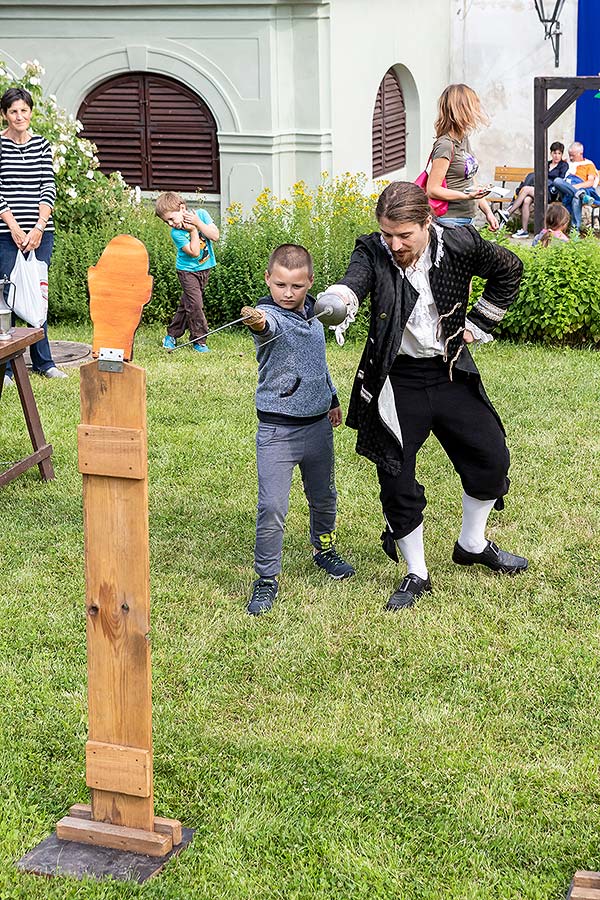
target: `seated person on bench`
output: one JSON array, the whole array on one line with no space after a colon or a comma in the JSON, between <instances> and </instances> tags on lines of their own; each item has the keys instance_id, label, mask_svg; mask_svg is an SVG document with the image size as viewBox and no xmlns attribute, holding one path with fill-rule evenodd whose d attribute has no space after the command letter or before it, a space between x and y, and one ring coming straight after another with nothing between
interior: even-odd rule
<instances>
[{"instance_id":1,"label":"seated person on bench","mask_svg":"<svg viewBox=\"0 0 600 900\"><path fill-rule=\"evenodd\" d=\"M528 226L534 199L534 172L528 174L517 190L517 195L505 212L499 211L500 216L507 221L517 210L521 209L521 228L512 236L518 238L524 238L528 236ZM561 198L554 186L555 178L564 178L568 170L568 163L563 159L564 145L559 142L553 142L550 148L551 158L548 162L548 198L550 202Z\"/></svg>"}]
</instances>

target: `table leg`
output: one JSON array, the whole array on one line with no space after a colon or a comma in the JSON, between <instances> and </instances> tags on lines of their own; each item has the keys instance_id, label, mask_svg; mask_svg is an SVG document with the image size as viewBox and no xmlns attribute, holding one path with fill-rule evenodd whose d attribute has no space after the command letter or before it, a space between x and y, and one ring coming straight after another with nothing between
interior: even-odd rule
<instances>
[{"instance_id":1,"label":"table leg","mask_svg":"<svg viewBox=\"0 0 600 900\"><path fill-rule=\"evenodd\" d=\"M39 414L31 386L23 355L21 354L12 359L12 364L15 382L18 390L27 426L32 444L35 451L42 450L48 448L48 456L37 463L43 480L47 481L53 479L55 475L50 456L52 449L46 442Z\"/></svg>"},{"instance_id":2,"label":"table leg","mask_svg":"<svg viewBox=\"0 0 600 900\"><path fill-rule=\"evenodd\" d=\"M0 397L1 399L3 388L4 379L6 368L6 363L4 362L0 362Z\"/></svg>"}]
</instances>

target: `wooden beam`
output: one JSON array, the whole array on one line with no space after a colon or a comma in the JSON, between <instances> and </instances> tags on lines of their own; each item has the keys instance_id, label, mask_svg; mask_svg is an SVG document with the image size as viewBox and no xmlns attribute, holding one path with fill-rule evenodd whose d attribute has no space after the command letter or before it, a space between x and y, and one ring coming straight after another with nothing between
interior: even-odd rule
<instances>
[{"instance_id":1,"label":"wooden beam","mask_svg":"<svg viewBox=\"0 0 600 900\"><path fill-rule=\"evenodd\" d=\"M546 79L534 78L534 230L537 235L542 229L544 224L547 202L547 130L544 124L544 119L547 107L547 89L544 83Z\"/></svg>"},{"instance_id":2,"label":"wooden beam","mask_svg":"<svg viewBox=\"0 0 600 900\"><path fill-rule=\"evenodd\" d=\"M158 833L171 835L174 848L182 842L183 837L182 830L182 826L180 821L168 818L155 816L154 821L154 831ZM73 804L69 810L69 816L75 818L90 820L92 816L91 805L87 804Z\"/></svg>"},{"instance_id":3,"label":"wooden beam","mask_svg":"<svg viewBox=\"0 0 600 900\"><path fill-rule=\"evenodd\" d=\"M173 849L173 845L171 835L158 833L152 830L139 829L79 818L65 816L57 823L56 830L57 837L61 840L73 841L125 851L144 854L155 857L164 856Z\"/></svg>"}]
</instances>

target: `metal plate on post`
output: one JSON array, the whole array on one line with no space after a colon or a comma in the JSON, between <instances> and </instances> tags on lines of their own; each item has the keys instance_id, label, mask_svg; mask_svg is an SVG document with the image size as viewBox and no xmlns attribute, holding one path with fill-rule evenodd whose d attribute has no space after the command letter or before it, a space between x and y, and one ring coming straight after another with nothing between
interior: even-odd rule
<instances>
[{"instance_id":1,"label":"metal plate on post","mask_svg":"<svg viewBox=\"0 0 600 900\"><path fill-rule=\"evenodd\" d=\"M122 372L124 367L124 350L111 348L100 348L98 359L98 367L100 371L115 372Z\"/></svg>"}]
</instances>

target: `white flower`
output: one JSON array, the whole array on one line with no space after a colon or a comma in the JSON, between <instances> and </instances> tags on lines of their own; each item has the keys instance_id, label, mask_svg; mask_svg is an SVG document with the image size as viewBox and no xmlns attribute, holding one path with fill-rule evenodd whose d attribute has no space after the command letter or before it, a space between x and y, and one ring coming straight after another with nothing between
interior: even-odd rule
<instances>
[{"instance_id":1,"label":"white flower","mask_svg":"<svg viewBox=\"0 0 600 900\"><path fill-rule=\"evenodd\" d=\"M30 79L30 83L33 85L40 85L41 83L39 78L35 77L31 77Z\"/></svg>"},{"instance_id":2,"label":"white flower","mask_svg":"<svg viewBox=\"0 0 600 900\"><path fill-rule=\"evenodd\" d=\"M57 148L58 152L63 155L67 153L67 147L63 144L59 144Z\"/></svg>"},{"instance_id":3,"label":"white flower","mask_svg":"<svg viewBox=\"0 0 600 900\"><path fill-rule=\"evenodd\" d=\"M61 167L56 159L53 163L53 170L55 174L59 174Z\"/></svg>"},{"instance_id":4,"label":"white flower","mask_svg":"<svg viewBox=\"0 0 600 900\"><path fill-rule=\"evenodd\" d=\"M65 193L70 197L74 199L78 196L76 191L74 187L70 187L66 189Z\"/></svg>"},{"instance_id":5,"label":"white flower","mask_svg":"<svg viewBox=\"0 0 600 900\"><path fill-rule=\"evenodd\" d=\"M7 75L7 73L5 69L1 67L0 68L0 77L3 76Z\"/></svg>"},{"instance_id":6,"label":"white flower","mask_svg":"<svg viewBox=\"0 0 600 900\"><path fill-rule=\"evenodd\" d=\"M25 62L21 64L21 69L24 71L26 71L29 63Z\"/></svg>"},{"instance_id":7,"label":"white flower","mask_svg":"<svg viewBox=\"0 0 600 900\"><path fill-rule=\"evenodd\" d=\"M138 206L141 202L142 197L141 193L141 189L139 186L135 186L134 195L134 201Z\"/></svg>"},{"instance_id":8,"label":"white flower","mask_svg":"<svg viewBox=\"0 0 600 900\"><path fill-rule=\"evenodd\" d=\"M56 95L52 94L49 94L49 100L53 103L51 104L56 105L57 101Z\"/></svg>"},{"instance_id":9,"label":"white flower","mask_svg":"<svg viewBox=\"0 0 600 900\"><path fill-rule=\"evenodd\" d=\"M75 121L76 129L78 133L82 131L84 126L83 125L79 120L77 120Z\"/></svg>"},{"instance_id":10,"label":"white flower","mask_svg":"<svg viewBox=\"0 0 600 900\"><path fill-rule=\"evenodd\" d=\"M86 176L88 179L93 180L94 178L94 173L91 169L87 171Z\"/></svg>"}]
</instances>

